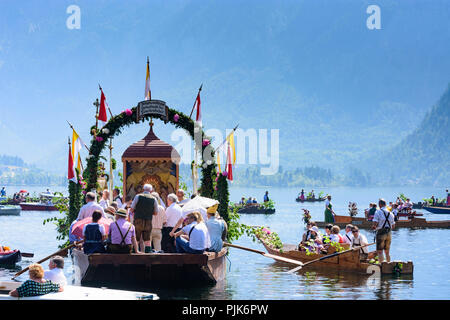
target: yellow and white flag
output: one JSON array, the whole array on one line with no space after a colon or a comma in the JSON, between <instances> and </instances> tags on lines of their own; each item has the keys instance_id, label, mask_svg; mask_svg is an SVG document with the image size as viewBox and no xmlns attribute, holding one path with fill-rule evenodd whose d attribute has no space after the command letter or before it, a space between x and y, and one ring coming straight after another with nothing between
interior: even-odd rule
<instances>
[{"instance_id":1,"label":"yellow and white flag","mask_svg":"<svg viewBox=\"0 0 450 320\"><path fill-rule=\"evenodd\" d=\"M82 148L83 142L75 130L73 128L72 145L72 156L74 168L78 169L81 174L82 172L81 157L80 152Z\"/></svg>"},{"instance_id":2,"label":"yellow and white flag","mask_svg":"<svg viewBox=\"0 0 450 320\"><path fill-rule=\"evenodd\" d=\"M149 62L149 59L147 56L147 71L146 75L145 92L145 100L151 100L150 80Z\"/></svg>"},{"instance_id":3,"label":"yellow and white flag","mask_svg":"<svg viewBox=\"0 0 450 320\"><path fill-rule=\"evenodd\" d=\"M230 146L230 148L232 152L232 164L234 165L236 161L236 153L234 139L234 130L228 137L227 139Z\"/></svg>"}]
</instances>

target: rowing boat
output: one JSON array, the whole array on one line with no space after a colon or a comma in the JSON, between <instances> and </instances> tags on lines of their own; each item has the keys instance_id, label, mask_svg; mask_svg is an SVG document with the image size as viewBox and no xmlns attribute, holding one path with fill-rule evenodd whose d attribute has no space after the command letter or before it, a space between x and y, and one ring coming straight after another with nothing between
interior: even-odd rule
<instances>
[{"instance_id":1,"label":"rowing boat","mask_svg":"<svg viewBox=\"0 0 450 320\"><path fill-rule=\"evenodd\" d=\"M298 196L295 200L297 201L295 202L321 202L326 200L325 196L324 198L316 198L312 199L310 198L306 198L303 200L301 200Z\"/></svg>"},{"instance_id":2,"label":"rowing boat","mask_svg":"<svg viewBox=\"0 0 450 320\"><path fill-rule=\"evenodd\" d=\"M21 207L20 206L12 205L0 205L0 216L7 215L16 215L14 216L20 215L21 209Z\"/></svg>"},{"instance_id":3,"label":"rowing boat","mask_svg":"<svg viewBox=\"0 0 450 320\"><path fill-rule=\"evenodd\" d=\"M155 283L175 285L186 285L187 281L193 285L213 285L225 278L227 248L223 248L220 252L206 252L202 254L172 253L121 254L97 253L86 255L81 250L73 248L71 254L75 271L75 283L90 286L100 286L119 285L123 288L129 286L133 287L137 284L141 285L150 285Z\"/></svg>"},{"instance_id":4,"label":"rowing boat","mask_svg":"<svg viewBox=\"0 0 450 320\"><path fill-rule=\"evenodd\" d=\"M22 210L27 211L57 211L58 209L52 204L43 203L35 202L37 203L31 202L21 202L19 204Z\"/></svg>"},{"instance_id":5,"label":"rowing boat","mask_svg":"<svg viewBox=\"0 0 450 320\"><path fill-rule=\"evenodd\" d=\"M326 270L332 270L350 272L354 274L369 275L376 273L383 274L394 274L396 270L400 274L413 274L413 265L412 261L405 262L399 261L384 262L380 264L370 263L366 260L361 260L360 250L352 251L308 265L305 269L310 268ZM309 255L304 251L299 251L297 245L287 244L283 244L282 250L273 247L262 239L258 238L261 241L268 253L274 255L289 259L300 261L304 263L335 253L334 249L330 247L327 254L315 254Z\"/></svg>"},{"instance_id":6,"label":"rowing boat","mask_svg":"<svg viewBox=\"0 0 450 320\"><path fill-rule=\"evenodd\" d=\"M20 251L18 250L8 250L10 251L2 252L0 254L0 265L7 266L13 266L18 262L20 262L22 257Z\"/></svg>"},{"instance_id":7,"label":"rowing boat","mask_svg":"<svg viewBox=\"0 0 450 320\"><path fill-rule=\"evenodd\" d=\"M410 219L404 220L399 220L395 222L394 230L400 228L450 228L450 220L434 221L428 221L424 218L411 217ZM333 224L339 226L342 230L347 224L351 224L361 229L371 229L373 225L373 222L361 217L356 217L344 216L334 215L335 221ZM328 223L321 221L317 221L316 225L321 228L325 227Z\"/></svg>"},{"instance_id":8,"label":"rowing boat","mask_svg":"<svg viewBox=\"0 0 450 320\"><path fill-rule=\"evenodd\" d=\"M247 206L249 207L244 207L238 210L237 213L242 214L273 214L275 213L275 209L267 209L263 207L259 206Z\"/></svg>"},{"instance_id":9,"label":"rowing boat","mask_svg":"<svg viewBox=\"0 0 450 320\"><path fill-rule=\"evenodd\" d=\"M13 297L9 295L10 291L18 288L23 283L15 281L0 281L0 300L159 300L158 294L153 293L132 291L101 288L85 287L69 285L64 286L64 290L62 292L50 293L44 295L28 297Z\"/></svg>"},{"instance_id":10,"label":"rowing boat","mask_svg":"<svg viewBox=\"0 0 450 320\"><path fill-rule=\"evenodd\" d=\"M438 206L423 206L423 210L424 209L432 213L437 214L450 214L450 207Z\"/></svg>"}]
</instances>

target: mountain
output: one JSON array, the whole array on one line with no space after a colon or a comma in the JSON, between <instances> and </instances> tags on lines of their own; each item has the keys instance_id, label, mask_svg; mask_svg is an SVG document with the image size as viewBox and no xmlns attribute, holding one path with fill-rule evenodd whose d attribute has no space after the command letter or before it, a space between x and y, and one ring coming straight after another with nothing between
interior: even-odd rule
<instances>
[{"instance_id":1,"label":"mountain","mask_svg":"<svg viewBox=\"0 0 450 320\"><path fill-rule=\"evenodd\" d=\"M418 127L395 146L380 154L374 154L374 158L367 158L360 163L369 164L361 167L365 170L370 171L372 176L380 183L384 181L388 183L403 184L431 185L448 187L450 180L450 83L446 90L437 103L427 113ZM402 125L401 120L397 125ZM395 126L390 129L395 131Z\"/></svg>"}]
</instances>

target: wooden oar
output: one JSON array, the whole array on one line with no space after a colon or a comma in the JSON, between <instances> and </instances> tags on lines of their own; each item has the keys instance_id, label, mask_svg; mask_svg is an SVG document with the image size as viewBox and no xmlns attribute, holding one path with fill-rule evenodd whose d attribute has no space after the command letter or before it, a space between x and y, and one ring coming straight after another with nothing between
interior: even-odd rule
<instances>
[{"instance_id":1,"label":"wooden oar","mask_svg":"<svg viewBox=\"0 0 450 320\"><path fill-rule=\"evenodd\" d=\"M21 252L21 256L24 257L34 257L34 253L31 253Z\"/></svg>"},{"instance_id":2,"label":"wooden oar","mask_svg":"<svg viewBox=\"0 0 450 320\"><path fill-rule=\"evenodd\" d=\"M271 254L267 253L266 252L253 249L240 246L228 243L225 242L224 245L227 246L256 253L260 254L266 257L274 259L280 261L295 264L301 266L303 266L303 263L299 261Z\"/></svg>"},{"instance_id":3,"label":"wooden oar","mask_svg":"<svg viewBox=\"0 0 450 320\"><path fill-rule=\"evenodd\" d=\"M40 260L36 263L40 264L45 261L56 255L62 254L65 251L83 242L83 240L79 242L74 242L74 243L64 248L57 251L41 260ZM22 270L16 273L12 278L12 280L13 280L20 275L29 270L29 267L27 267Z\"/></svg>"},{"instance_id":4,"label":"wooden oar","mask_svg":"<svg viewBox=\"0 0 450 320\"><path fill-rule=\"evenodd\" d=\"M355 251L365 247L368 246L375 244L376 242L362 246L360 246L350 249L341 252L337 252L320 258L307 262L300 266L295 268L288 271L288 273L292 273L297 271L310 264L320 261L337 256L343 254L353 251Z\"/></svg>"}]
</instances>

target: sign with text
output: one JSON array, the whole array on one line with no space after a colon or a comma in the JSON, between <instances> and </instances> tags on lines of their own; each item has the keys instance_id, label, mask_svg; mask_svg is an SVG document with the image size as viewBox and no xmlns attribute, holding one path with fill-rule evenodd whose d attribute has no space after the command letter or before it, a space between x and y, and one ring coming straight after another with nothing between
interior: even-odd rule
<instances>
[{"instance_id":1,"label":"sign with text","mask_svg":"<svg viewBox=\"0 0 450 320\"><path fill-rule=\"evenodd\" d=\"M151 116L156 118L160 118L162 120L166 123L168 122L168 108L165 102L160 100L146 100L139 102L137 108L137 122L138 122L143 118L147 116Z\"/></svg>"}]
</instances>

